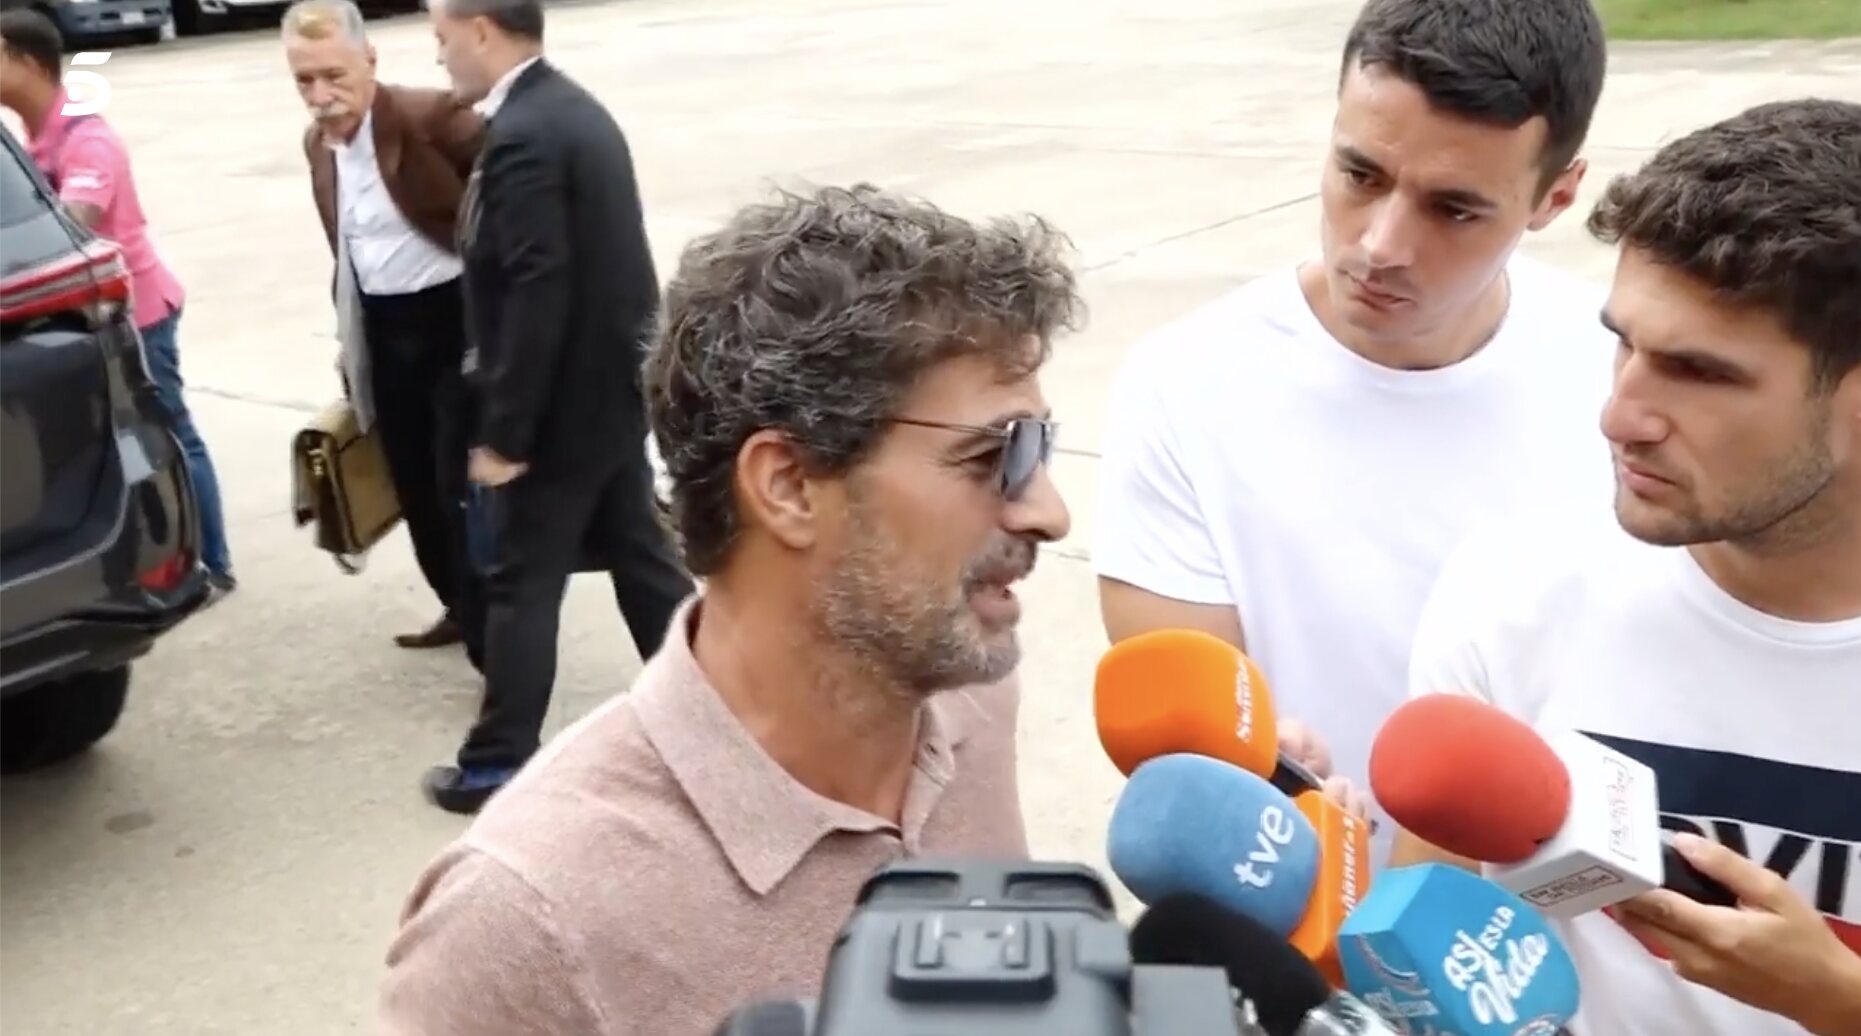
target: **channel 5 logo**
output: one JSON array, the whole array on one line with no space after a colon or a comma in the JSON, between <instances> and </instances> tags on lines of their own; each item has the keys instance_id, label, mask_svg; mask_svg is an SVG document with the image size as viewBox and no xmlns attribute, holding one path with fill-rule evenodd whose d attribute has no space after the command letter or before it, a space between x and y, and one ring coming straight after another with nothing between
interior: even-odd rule
<instances>
[{"instance_id":1,"label":"channel 5 logo","mask_svg":"<svg viewBox=\"0 0 1861 1036\"><path fill-rule=\"evenodd\" d=\"M61 111L66 117L74 117L96 114L106 106L111 96L111 85L101 73L82 66L101 66L111 58L110 52L80 52L72 55L69 60L70 69L64 75L63 82L68 100Z\"/></svg>"}]
</instances>

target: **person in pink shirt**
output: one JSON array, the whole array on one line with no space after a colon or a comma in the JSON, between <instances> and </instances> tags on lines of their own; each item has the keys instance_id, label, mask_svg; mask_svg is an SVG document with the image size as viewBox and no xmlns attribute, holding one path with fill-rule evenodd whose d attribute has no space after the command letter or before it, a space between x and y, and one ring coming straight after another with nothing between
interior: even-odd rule
<instances>
[{"instance_id":1,"label":"person in pink shirt","mask_svg":"<svg viewBox=\"0 0 1861 1036\"><path fill-rule=\"evenodd\" d=\"M160 258L149 238L125 143L98 114L66 115L67 96L62 81L63 41L54 23L36 11L13 10L0 13L0 104L19 114L28 134L28 151L75 219L118 245L131 272L134 314L161 402L168 411L183 450L198 499L202 522L202 559L216 588L224 593L235 587L215 467L184 400L176 331L186 297L181 283Z\"/></svg>"}]
</instances>

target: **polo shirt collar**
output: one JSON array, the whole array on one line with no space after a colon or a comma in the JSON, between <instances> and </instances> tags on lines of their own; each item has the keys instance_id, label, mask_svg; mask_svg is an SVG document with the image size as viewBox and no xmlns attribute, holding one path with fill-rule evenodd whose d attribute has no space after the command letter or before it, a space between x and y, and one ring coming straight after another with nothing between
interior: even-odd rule
<instances>
[{"instance_id":1,"label":"polo shirt collar","mask_svg":"<svg viewBox=\"0 0 1861 1036\"><path fill-rule=\"evenodd\" d=\"M923 708L916 763L906 796L903 827L817 793L803 785L773 760L726 706L699 667L691 649L690 636L701 600L695 596L679 609L662 649L649 661L631 697L646 736L744 883L759 897L777 887L822 839L833 833L897 833L911 850L938 796L956 774L954 749L972 734L974 712L950 700L954 691L932 697Z\"/></svg>"}]
</instances>

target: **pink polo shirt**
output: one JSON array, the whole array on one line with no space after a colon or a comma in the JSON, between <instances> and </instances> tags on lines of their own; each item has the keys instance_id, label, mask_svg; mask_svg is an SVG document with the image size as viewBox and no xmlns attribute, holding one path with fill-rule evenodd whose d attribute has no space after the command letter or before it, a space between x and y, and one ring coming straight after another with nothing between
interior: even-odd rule
<instances>
[{"instance_id":1,"label":"pink polo shirt","mask_svg":"<svg viewBox=\"0 0 1861 1036\"><path fill-rule=\"evenodd\" d=\"M828 955L863 883L881 864L923 857L1027 860L1029 853L1016 776L1019 681L947 691L926 700L913 770L897 824L807 789L771 758L719 697L690 648L702 607L695 597L682 605L664 643L627 694L617 695L551 741L418 878L392 943L375 1031L394 1036L708 1036L746 1000L818 996Z\"/></svg>"},{"instance_id":2,"label":"pink polo shirt","mask_svg":"<svg viewBox=\"0 0 1861 1036\"><path fill-rule=\"evenodd\" d=\"M62 113L68 97L61 90L40 133L28 141L28 152L67 204L83 203L97 207L102 212L94 231L118 244L131 274L135 324L145 328L180 308L185 298L180 280L164 265L147 233L147 221L137 193L128 153L122 140L102 117L95 115L71 117Z\"/></svg>"}]
</instances>

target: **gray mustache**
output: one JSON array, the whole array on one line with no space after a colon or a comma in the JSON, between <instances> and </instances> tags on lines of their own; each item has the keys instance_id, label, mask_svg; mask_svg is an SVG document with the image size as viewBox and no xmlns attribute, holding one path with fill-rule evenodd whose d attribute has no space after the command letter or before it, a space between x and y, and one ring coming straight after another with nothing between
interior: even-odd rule
<instances>
[{"instance_id":1,"label":"gray mustache","mask_svg":"<svg viewBox=\"0 0 1861 1036\"><path fill-rule=\"evenodd\" d=\"M984 583L1007 582L1025 577L1033 571L1038 557L1037 543L1029 539L1013 539L992 550L983 558L973 564L966 576L966 583L972 586Z\"/></svg>"}]
</instances>

